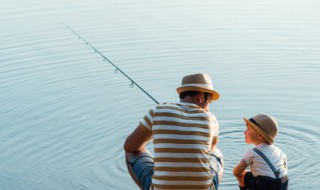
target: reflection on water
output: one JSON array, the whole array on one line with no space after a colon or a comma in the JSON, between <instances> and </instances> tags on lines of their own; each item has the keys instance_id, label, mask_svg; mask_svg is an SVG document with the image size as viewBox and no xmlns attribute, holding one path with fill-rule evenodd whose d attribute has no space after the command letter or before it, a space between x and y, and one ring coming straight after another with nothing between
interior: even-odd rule
<instances>
[{"instance_id":1,"label":"reflection on water","mask_svg":"<svg viewBox=\"0 0 320 190\"><path fill-rule=\"evenodd\" d=\"M319 1L292 1L287 0L260 2L243 0L239 1L168 1L152 2L140 0L134 3L126 0L116 1L53 1L44 3L36 0L25 2L16 0L9 3L2 3L0 15L1 33L0 66L0 141L0 187L5 190L28 189L138 189L126 171L122 146L126 137L136 126L140 118L155 103L137 88L129 88L130 82L121 73L114 73L114 68L97 54L63 26L62 21L68 24L115 63L160 102L179 100L175 90L183 75L203 71L212 75L215 89L221 93L221 99L211 105L211 110L218 118L220 125L220 137L219 146L225 157L225 173L220 189L237 189L236 179L232 176L232 169L250 145L246 145L243 138L244 124L242 118L265 112L273 115L279 120L280 130L275 143L288 155L289 165L290 189L316 189L320 184L315 178L319 176L319 132L316 126L320 103L319 99L320 91L317 82L320 78L320 25Z\"/></svg>"}]
</instances>

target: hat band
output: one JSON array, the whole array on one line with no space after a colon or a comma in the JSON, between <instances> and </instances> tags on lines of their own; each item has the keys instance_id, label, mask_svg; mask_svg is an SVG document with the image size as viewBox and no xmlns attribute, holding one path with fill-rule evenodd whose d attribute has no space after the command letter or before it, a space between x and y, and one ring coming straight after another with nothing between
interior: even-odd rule
<instances>
[{"instance_id":1,"label":"hat band","mask_svg":"<svg viewBox=\"0 0 320 190\"><path fill-rule=\"evenodd\" d=\"M195 83L191 84L184 84L180 86L183 87L199 87L207 89L211 89L212 90L213 89L212 85L208 84L198 84Z\"/></svg>"},{"instance_id":2,"label":"hat band","mask_svg":"<svg viewBox=\"0 0 320 190\"><path fill-rule=\"evenodd\" d=\"M260 128L262 127L252 118L250 118L249 121L250 121L256 125Z\"/></svg>"}]
</instances>

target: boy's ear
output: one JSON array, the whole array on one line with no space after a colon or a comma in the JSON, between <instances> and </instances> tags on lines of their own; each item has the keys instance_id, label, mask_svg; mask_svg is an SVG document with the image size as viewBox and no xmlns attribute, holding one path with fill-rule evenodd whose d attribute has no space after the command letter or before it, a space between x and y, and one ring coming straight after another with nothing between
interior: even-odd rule
<instances>
[{"instance_id":1,"label":"boy's ear","mask_svg":"<svg viewBox=\"0 0 320 190\"><path fill-rule=\"evenodd\" d=\"M259 139L263 139L264 138L259 132L258 137Z\"/></svg>"}]
</instances>

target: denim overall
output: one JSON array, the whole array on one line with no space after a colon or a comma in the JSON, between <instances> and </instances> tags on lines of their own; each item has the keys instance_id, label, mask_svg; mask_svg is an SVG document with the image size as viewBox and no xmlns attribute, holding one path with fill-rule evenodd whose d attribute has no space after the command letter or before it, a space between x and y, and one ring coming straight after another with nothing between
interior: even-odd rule
<instances>
[{"instance_id":1,"label":"denim overall","mask_svg":"<svg viewBox=\"0 0 320 190\"><path fill-rule=\"evenodd\" d=\"M250 176L247 178L252 177L255 179L250 184L246 184L246 187L242 187L239 189L244 190L248 189L251 190L287 190L288 188L288 182L289 180L287 176L281 177L280 179L279 174L280 174L279 170L277 171L269 160L262 152L255 148L253 150L263 158L267 163L270 167L274 173L276 177L276 179L266 176L258 176L256 177ZM250 172L246 173L249 175L252 175L252 173ZM244 177L246 178L248 176L247 175Z\"/></svg>"}]
</instances>

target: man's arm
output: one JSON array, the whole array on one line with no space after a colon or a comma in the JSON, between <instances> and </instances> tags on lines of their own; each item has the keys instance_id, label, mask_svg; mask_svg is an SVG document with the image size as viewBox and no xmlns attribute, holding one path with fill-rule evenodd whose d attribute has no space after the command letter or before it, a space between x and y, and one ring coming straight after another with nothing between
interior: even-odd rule
<instances>
[{"instance_id":1,"label":"man's arm","mask_svg":"<svg viewBox=\"0 0 320 190\"><path fill-rule=\"evenodd\" d=\"M218 142L218 136L217 136L213 137L213 138L211 146L211 150L214 150L216 145Z\"/></svg>"},{"instance_id":2,"label":"man's arm","mask_svg":"<svg viewBox=\"0 0 320 190\"><path fill-rule=\"evenodd\" d=\"M124 145L125 152L130 153L134 153L140 151L144 149L146 144L151 140L152 136L152 131L144 126L140 123L138 126L127 138Z\"/></svg>"},{"instance_id":3,"label":"man's arm","mask_svg":"<svg viewBox=\"0 0 320 190\"><path fill-rule=\"evenodd\" d=\"M134 158L140 154L143 153L149 153L145 146L150 140L152 137L152 131L147 128L140 123L138 126L127 138L124 145L126 161L126 164L129 172L132 178L138 186L142 189L141 185L138 178L139 177L134 174L131 164L129 162Z\"/></svg>"}]
</instances>

